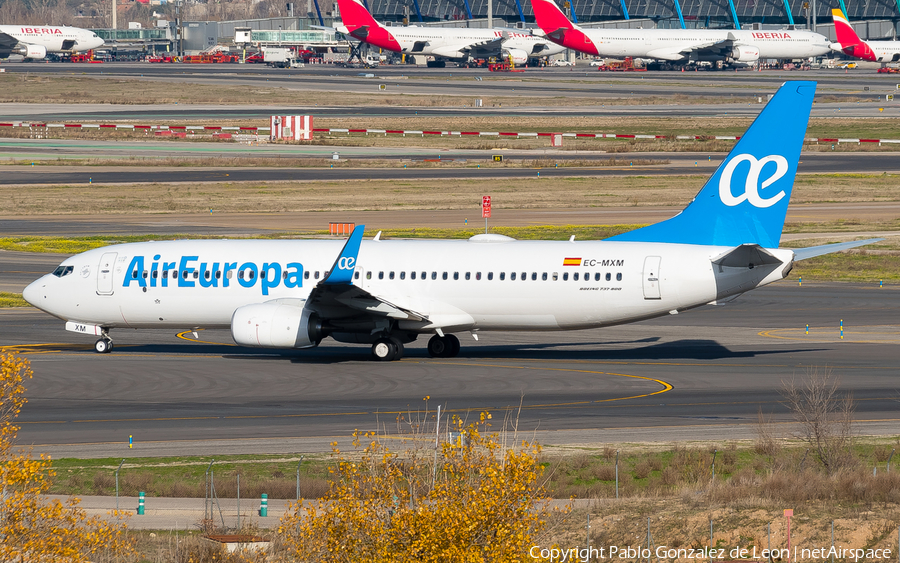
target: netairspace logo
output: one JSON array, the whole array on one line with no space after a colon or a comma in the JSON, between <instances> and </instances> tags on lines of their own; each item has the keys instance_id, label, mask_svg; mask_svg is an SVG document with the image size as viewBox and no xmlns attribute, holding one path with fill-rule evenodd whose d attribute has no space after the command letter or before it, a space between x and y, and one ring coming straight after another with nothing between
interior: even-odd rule
<instances>
[{"instance_id":1,"label":"netairspace logo","mask_svg":"<svg viewBox=\"0 0 900 563\"><path fill-rule=\"evenodd\" d=\"M641 546L575 547L566 549L557 547L543 547L535 545L531 547L529 554L534 560L558 563L585 563L590 561L615 560L634 560L655 558L666 560L706 560L714 559L723 560L727 557L732 560L745 559L755 560L776 559L800 562L805 560L816 561L833 558L856 563L861 560L876 560L891 559L892 549L843 548L835 546L816 548L802 548L796 545L792 548L760 549L756 547L748 548L670 548L666 546L657 546L653 549Z\"/></svg>"}]
</instances>

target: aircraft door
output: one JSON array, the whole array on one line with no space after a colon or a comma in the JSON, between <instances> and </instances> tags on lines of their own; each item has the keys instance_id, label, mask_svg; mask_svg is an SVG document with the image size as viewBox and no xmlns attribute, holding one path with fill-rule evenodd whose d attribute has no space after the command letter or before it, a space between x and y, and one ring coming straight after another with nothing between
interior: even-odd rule
<instances>
[{"instance_id":1,"label":"aircraft door","mask_svg":"<svg viewBox=\"0 0 900 563\"><path fill-rule=\"evenodd\" d=\"M102 255L99 265L97 283L97 293L100 295L112 295L114 291L113 288L113 282L114 266L117 256L117 252L109 252Z\"/></svg>"},{"instance_id":2,"label":"aircraft door","mask_svg":"<svg viewBox=\"0 0 900 563\"><path fill-rule=\"evenodd\" d=\"M643 272L643 291L645 299L661 299L659 283L659 272L661 257L657 256L647 256L645 260Z\"/></svg>"},{"instance_id":3,"label":"aircraft door","mask_svg":"<svg viewBox=\"0 0 900 563\"><path fill-rule=\"evenodd\" d=\"M353 285L362 289L365 289L366 285L366 276L367 272L364 268L357 266L356 268L355 266L352 282Z\"/></svg>"}]
</instances>

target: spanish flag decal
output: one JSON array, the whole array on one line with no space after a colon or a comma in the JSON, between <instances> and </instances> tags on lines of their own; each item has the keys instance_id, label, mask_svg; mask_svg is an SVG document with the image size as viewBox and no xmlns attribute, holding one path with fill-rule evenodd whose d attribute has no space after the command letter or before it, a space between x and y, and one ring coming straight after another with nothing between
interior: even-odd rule
<instances>
[{"instance_id":1,"label":"spanish flag decal","mask_svg":"<svg viewBox=\"0 0 900 563\"><path fill-rule=\"evenodd\" d=\"M563 266L580 266L581 264L581 258L564 258Z\"/></svg>"}]
</instances>

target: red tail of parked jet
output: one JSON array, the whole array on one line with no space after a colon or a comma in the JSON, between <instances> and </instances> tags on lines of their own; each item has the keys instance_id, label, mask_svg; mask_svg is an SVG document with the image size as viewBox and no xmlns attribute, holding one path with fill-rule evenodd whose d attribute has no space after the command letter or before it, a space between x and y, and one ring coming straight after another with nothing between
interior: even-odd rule
<instances>
[{"instance_id":1,"label":"red tail of parked jet","mask_svg":"<svg viewBox=\"0 0 900 563\"><path fill-rule=\"evenodd\" d=\"M835 28L837 40L841 44L841 49L845 54L868 61L877 61L876 55L870 46L857 35L840 9L833 9L832 12Z\"/></svg>"},{"instance_id":2,"label":"red tail of parked jet","mask_svg":"<svg viewBox=\"0 0 900 563\"><path fill-rule=\"evenodd\" d=\"M570 21L553 0L531 0L537 24L544 32L547 37L556 43L568 48L595 55L600 54L590 38L575 24Z\"/></svg>"},{"instance_id":3,"label":"red tail of parked jet","mask_svg":"<svg viewBox=\"0 0 900 563\"><path fill-rule=\"evenodd\" d=\"M342 20L348 34L359 40L391 51L400 52L402 48L399 43L388 30L376 21L360 0L337 0Z\"/></svg>"}]
</instances>

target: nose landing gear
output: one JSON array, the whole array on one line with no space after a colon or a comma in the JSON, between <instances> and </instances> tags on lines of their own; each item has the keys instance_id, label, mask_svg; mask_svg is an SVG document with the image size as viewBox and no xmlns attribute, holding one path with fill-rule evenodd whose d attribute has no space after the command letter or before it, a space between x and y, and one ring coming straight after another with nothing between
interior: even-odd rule
<instances>
[{"instance_id":1,"label":"nose landing gear","mask_svg":"<svg viewBox=\"0 0 900 563\"><path fill-rule=\"evenodd\" d=\"M103 330L101 338L96 341L94 346L96 353L109 353L113 348L113 343L111 339L108 334L108 330Z\"/></svg>"},{"instance_id":2,"label":"nose landing gear","mask_svg":"<svg viewBox=\"0 0 900 563\"><path fill-rule=\"evenodd\" d=\"M454 357L460 352L460 344L458 338L454 335L449 334L442 336L434 335L429 341L427 346L429 354L433 357L448 358Z\"/></svg>"}]
</instances>

